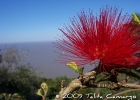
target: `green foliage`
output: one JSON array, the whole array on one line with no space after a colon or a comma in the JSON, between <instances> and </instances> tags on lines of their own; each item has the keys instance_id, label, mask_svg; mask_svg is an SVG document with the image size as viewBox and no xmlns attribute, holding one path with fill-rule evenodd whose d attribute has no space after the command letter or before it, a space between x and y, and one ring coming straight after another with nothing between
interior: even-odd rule
<instances>
[{"instance_id":1,"label":"green foliage","mask_svg":"<svg viewBox=\"0 0 140 100\"><path fill-rule=\"evenodd\" d=\"M47 97L51 100L53 100L55 97L59 92L61 88L61 81L64 80L65 80L64 84L65 83L64 85L66 86L70 83L71 79L70 79L65 76L60 76L62 77L58 77L54 79L44 79L47 81L45 81L48 85L49 88L48 89Z\"/></svg>"},{"instance_id":2,"label":"green foliage","mask_svg":"<svg viewBox=\"0 0 140 100\"><path fill-rule=\"evenodd\" d=\"M48 90L48 85L44 82L42 82L41 86L38 90L36 94L42 97L43 100L47 98L46 97Z\"/></svg>"},{"instance_id":3,"label":"green foliage","mask_svg":"<svg viewBox=\"0 0 140 100\"><path fill-rule=\"evenodd\" d=\"M19 68L14 72L10 73L10 78L14 83L15 81L17 91L21 93L19 94L23 94L23 95L27 93L27 92L30 93L34 93L34 91L38 88L36 87L40 84L38 84L39 79L33 71L27 67L23 66L22 66Z\"/></svg>"},{"instance_id":4,"label":"green foliage","mask_svg":"<svg viewBox=\"0 0 140 100\"><path fill-rule=\"evenodd\" d=\"M25 96L21 96L17 93L12 94L14 95L10 94L3 93L1 94L0 95L0 100L27 100L23 97Z\"/></svg>"},{"instance_id":5,"label":"green foliage","mask_svg":"<svg viewBox=\"0 0 140 100\"><path fill-rule=\"evenodd\" d=\"M137 12L135 13L139 20L140 20L140 13Z\"/></svg>"},{"instance_id":6,"label":"green foliage","mask_svg":"<svg viewBox=\"0 0 140 100\"><path fill-rule=\"evenodd\" d=\"M140 24L140 20L137 15L138 14L132 13L132 16L135 22L138 22L136 23Z\"/></svg>"},{"instance_id":7,"label":"green foliage","mask_svg":"<svg viewBox=\"0 0 140 100\"><path fill-rule=\"evenodd\" d=\"M84 73L83 72L83 68L81 68L78 66L77 65L75 62L72 62L65 64L74 70L74 71L80 74Z\"/></svg>"},{"instance_id":8,"label":"green foliage","mask_svg":"<svg viewBox=\"0 0 140 100\"><path fill-rule=\"evenodd\" d=\"M0 64L0 94L3 93L11 94L18 93L19 93L19 95L27 97L28 94L28 97L34 96L33 95L39 86L39 81L41 81L39 77L37 76L35 71L28 63L24 64L22 62L24 59L27 53L23 51L21 52L18 51L16 47L12 47L7 49L6 48L3 52L2 50L2 62Z\"/></svg>"}]
</instances>

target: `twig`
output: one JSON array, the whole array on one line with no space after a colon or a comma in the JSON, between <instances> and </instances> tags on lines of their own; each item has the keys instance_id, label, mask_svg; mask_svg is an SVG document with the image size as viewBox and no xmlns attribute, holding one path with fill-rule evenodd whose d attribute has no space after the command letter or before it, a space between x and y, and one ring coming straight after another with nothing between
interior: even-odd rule
<instances>
[{"instance_id":1,"label":"twig","mask_svg":"<svg viewBox=\"0 0 140 100\"><path fill-rule=\"evenodd\" d=\"M127 84L123 84L122 86L127 88L140 89L140 85L129 83L125 83Z\"/></svg>"},{"instance_id":2,"label":"twig","mask_svg":"<svg viewBox=\"0 0 140 100\"><path fill-rule=\"evenodd\" d=\"M140 91L140 89L132 89L130 90L126 90L119 93L117 93L113 95L112 94L112 98L114 96L119 96L123 94L135 91ZM113 99L111 98L105 98L107 99L103 99L106 100Z\"/></svg>"}]
</instances>

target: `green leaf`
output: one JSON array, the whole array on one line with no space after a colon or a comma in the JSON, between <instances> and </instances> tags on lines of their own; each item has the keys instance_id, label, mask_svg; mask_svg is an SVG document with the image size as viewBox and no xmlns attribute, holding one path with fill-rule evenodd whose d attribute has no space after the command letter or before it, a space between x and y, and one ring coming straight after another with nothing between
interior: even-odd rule
<instances>
[{"instance_id":1,"label":"green leaf","mask_svg":"<svg viewBox=\"0 0 140 100\"><path fill-rule=\"evenodd\" d=\"M77 65L75 62L72 62L65 64L74 70L74 71L80 74L84 73L83 72L83 68L81 68L78 66Z\"/></svg>"},{"instance_id":2,"label":"green leaf","mask_svg":"<svg viewBox=\"0 0 140 100\"><path fill-rule=\"evenodd\" d=\"M136 21L139 25L140 23L140 21L138 17L135 13L132 13L132 16L135 22Z\"/></svg>"},{"instance_id":3,"label":"green leaf","mask_svg":"<svg viewBox=\"0 0 140 100\"><path fill-rule=\"evenodd\" d=\"M43 95L41 89L38 89L37 93L36 94L43 97Z\"/></svg>"},{"instance_id":4,"label":"green leaf","mask_svg":"<svg viewBox=\"0 0 140 100\"><path fill-rule=\"evenodd\" d=\"M47 94L48 89L48 85L44 82L41 84L41 88L42 88L44 92L44 96L48 95Z\"/></svg>"}]
</instances>

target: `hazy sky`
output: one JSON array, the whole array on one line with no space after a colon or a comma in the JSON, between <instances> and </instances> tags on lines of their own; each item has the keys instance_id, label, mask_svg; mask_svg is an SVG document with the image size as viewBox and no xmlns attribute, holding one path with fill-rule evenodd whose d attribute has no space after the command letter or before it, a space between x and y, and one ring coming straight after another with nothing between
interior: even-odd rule
<instances>
[{"instance_id":1,"label":"hazy sky","mask_svg":"<svg viewBox=\"0 0 140 100\"><path fill-rule=\"evenodd\" d=\"M57 29L59 28L63 28L64 24L70 23L69 22L69 18L72 18L77 15L77 13L83 10L88 12L89 9L93 10L94 13L98 13L99 15L99 10L101 6L105 5L116 6L114 5L119 6L120 9L123 8L123 13L127 13L127 11L130 15L132 12L140 12L140 0L0 0L0 43L9 42L16 42L35 41L46 41L55 40L54 36L55 37L57 37L57 34L61 34L61 32Z\"/></svg>"}]
</instances>

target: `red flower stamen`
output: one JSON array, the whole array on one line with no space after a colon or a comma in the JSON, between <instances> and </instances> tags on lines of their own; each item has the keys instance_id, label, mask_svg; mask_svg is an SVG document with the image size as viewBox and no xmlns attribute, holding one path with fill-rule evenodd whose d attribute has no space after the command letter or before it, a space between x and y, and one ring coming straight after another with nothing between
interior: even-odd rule
<instances>
[{"instance_id":1,"label":"red flower stamen","mask_svg":"<svg viewBox=\"0 0 140 100\"><path fill-rule=\"evenodd\" d=\"M56 47L65 52L65 54L60 54L63 59L62 62L65 63L72 61L74 61L79 65L83 65L87 64L96 63L96 62L100 63L100 71L105 72L110 72L112 69L117 68L123 67L132 68L138 68L140 64L138 63L140 59L133 54L137 53L140 50L139 39L134 36L136 30L131 23L132 19L126 13L123 17L121 14L121 10L118 14L118 10L115 6L115 8L109 7L108 6L104 8L101 8L99 16L94 16L91 11L88 16L83 12L81 12L78 16L79 20L75 18L71 19L71 25L67 27L66 25L65 29L60 29L64 36L56 43Z\"/></svg>"}]
</instances>

